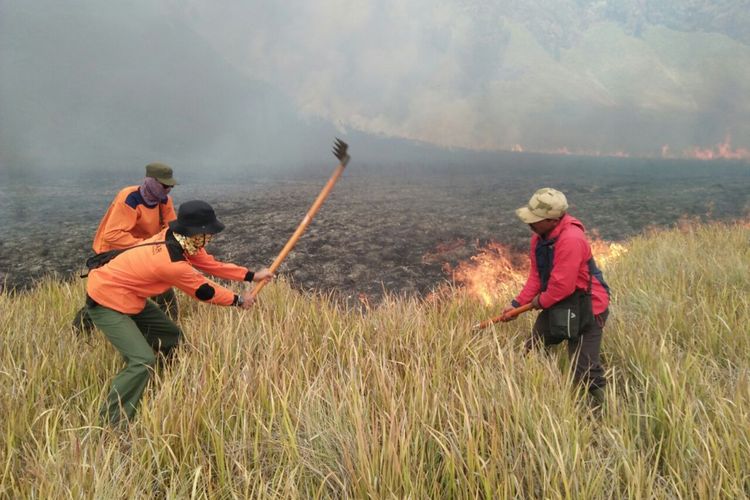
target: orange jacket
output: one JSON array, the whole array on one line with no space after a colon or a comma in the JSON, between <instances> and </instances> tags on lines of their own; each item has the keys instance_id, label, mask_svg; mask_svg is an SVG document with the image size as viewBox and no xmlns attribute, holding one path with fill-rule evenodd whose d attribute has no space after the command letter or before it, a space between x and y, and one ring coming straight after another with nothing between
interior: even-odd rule
<instances>
[{"instance_id":1,"label":"orange jacket","mask_svg":"<svg viewBox=\"0 0 750 500\"><path fill-rule=\"evenodd\" d=\"M95 252L99 253L114 249L127 248L138 244L154 235L166 227L168 222L176 219L172 198L167 195L167 201L150 208L146 205L139 191L139 186L130 186L121 190L114 199L98 228L92 245Z\"/></svg>"},{"instance_id":2,"label":"orange jacket","mask_svg":"<svg viewBox=\"0 0 750 500\"><path fill-rule=\"evenodd\" d=\"M124 314L137 314L143 310L147 298L163 293L171 287L176 287L198 300L220 305L234 305L237 299L234 292L211 281L197 270L200 270L217 277L237 281L252 281L253 273L244 267L217 261L203 249L193 256L185 254L170 230L166 229L145 242L167 241L165 244L142 246L126 250L102 267L90 271L87 283L87 294L99 304Z\"/></svg>"}]
</instances>

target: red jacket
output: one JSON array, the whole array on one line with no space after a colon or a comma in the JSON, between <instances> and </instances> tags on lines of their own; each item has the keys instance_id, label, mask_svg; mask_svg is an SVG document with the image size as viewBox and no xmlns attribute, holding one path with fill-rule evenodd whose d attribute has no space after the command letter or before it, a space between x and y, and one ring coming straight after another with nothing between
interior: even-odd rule
<instances>
[{"instance_id":1,"label":"red jacket","mask_svg":"<svg viewBox=\"0 0 750 500\"><path fill-rule=\"evenodd\" d=\"M235 300L234 292L211 281L197 270L200 270L217 277L236 281L251 280L254 274L244 267L217 261L202 248L196 255L186 255L170 231L166 229L146 241L151 242L166 241L166 244L150 245L127 249L104 266L90 271L87 283L87 293L94 301L103 306L125 314L137 314L143 310L147 298L163 293L173 286L180 289L190 296L199 300L219 305L232 305Z\"/></svg>"},{"instance_id":2,"label":"red jacket","mask_svg":"<svg viewBox=\"0 0 750 500\"><path fill-rule=\"evenodd\" d=\"M585 229L582 223L566 213L552 232L548 236L548 240L557 238L554 245L554 254L551 273L546 290L540 294L539 304L543 308L547 308L571 295L577 289L587 290L589 282L589 270L588 263L592 256L591 247L584 233ZM514 301L519 305L530 303L535 296L541 292L541 281L537 265L536 254L537 245L543 240L536 233L531 237L530 254L531 268L525 285ZM604 312L609 304L609 296L607 291L595 275L592 280L592 308L595 315Z\"/></svg>"},{"instance_id":3,"label":"red jacket","mask_svg":"<svg viewBox=\"0 0 750 500\"><path fill-rule=\"evenodd\" d=\"M96 233L92 247L97 254L113 249L127 248L138 244L164 229L168 223L176 218L172 197L167 196L167 200L152 207L147 206L139 191L139 186L130 186L121 190L114 199L107 212L102 219Z\"/></svg>"}]
</instances>

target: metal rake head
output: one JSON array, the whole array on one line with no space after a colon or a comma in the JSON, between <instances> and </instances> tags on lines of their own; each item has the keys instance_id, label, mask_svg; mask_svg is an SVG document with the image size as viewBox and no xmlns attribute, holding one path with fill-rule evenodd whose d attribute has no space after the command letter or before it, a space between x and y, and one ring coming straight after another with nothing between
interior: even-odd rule
<instances>
[{"instance_id":1,"label":"metal rake head","mask_svg":"<svg viewBox=\"0 0 750 500\"><path fill-rule=\"evenodd\" d=\"M336 138L332 152L344 165L349 161L350 157L347 153L348 149L348 144L337 138Z\"/></svg>"}]
</instances>

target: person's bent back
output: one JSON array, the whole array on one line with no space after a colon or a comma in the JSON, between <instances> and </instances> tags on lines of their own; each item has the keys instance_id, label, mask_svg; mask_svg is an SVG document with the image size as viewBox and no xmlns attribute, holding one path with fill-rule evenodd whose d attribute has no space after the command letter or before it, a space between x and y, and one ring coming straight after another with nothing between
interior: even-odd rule
<instances>
[{"instance_id":1,"label":"person's bent back","mask_svg":"<svg viewBox=\"0 0 750 500\"><path fill-rule=\"evenodd\" d=\"M169 194L170 190L176 183L170 167L160 163L152 163L146 166L146 176L141 185L124 187L115 197L99 225L93 241L93 250L97 253L131 247L140 243L166 228L168 223L176 219L173 201Z\"/></svg>"}]
</instances>

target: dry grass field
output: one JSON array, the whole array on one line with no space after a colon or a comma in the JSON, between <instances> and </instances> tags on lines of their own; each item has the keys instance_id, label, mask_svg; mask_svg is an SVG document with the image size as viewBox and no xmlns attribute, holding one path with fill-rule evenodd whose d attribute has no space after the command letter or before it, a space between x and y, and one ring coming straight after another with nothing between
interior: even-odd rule
<instances>
[{"instance_id":1,"label":"dry grass field","mask_svg":"<svg viewBox=\"0 0 750 500\"><path fill-rule=\"evenodd\" d=\"M534 315L476 333L470 325L497 312L498 305L487 306L458 288L436 300L389 295L368 310L349 308L329 296L302 293L282 280L264 290L259 306L247 312L182 300L181 324L186 336L177 364L155 375L135 421L126 429L101 428L97 410L121 361L99 332L83 340L69 330L70 319L83 300L83 282L48 279L21 293L0 295L0 498L728 498L750 496L750 229L749 224L692 224L670 229L648 231L622 242L628 251L607 264L606 273L614 292L613 315L605 330L603 353L610 379L605 410L595 413L573 388L562 352L523 354L521 347ZM509 299L514 283L497 290L497 304Z\"/></svg>"}]
</instances>

